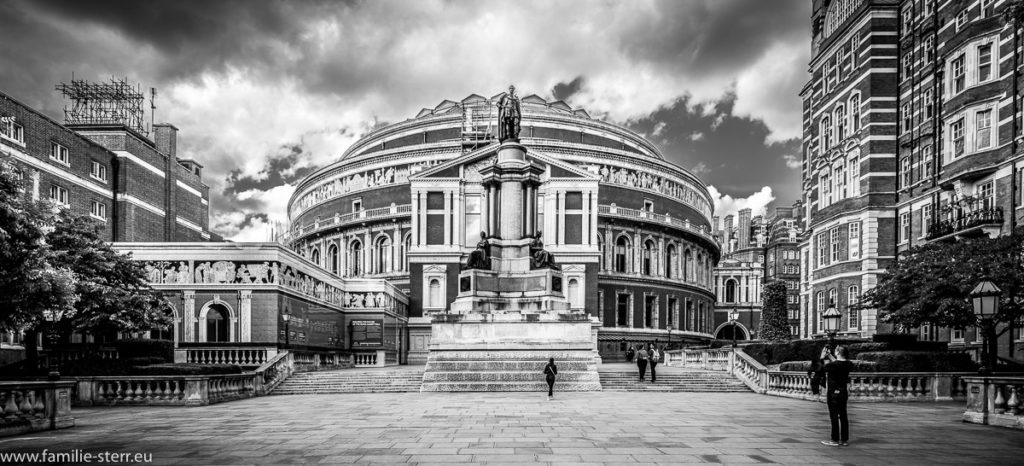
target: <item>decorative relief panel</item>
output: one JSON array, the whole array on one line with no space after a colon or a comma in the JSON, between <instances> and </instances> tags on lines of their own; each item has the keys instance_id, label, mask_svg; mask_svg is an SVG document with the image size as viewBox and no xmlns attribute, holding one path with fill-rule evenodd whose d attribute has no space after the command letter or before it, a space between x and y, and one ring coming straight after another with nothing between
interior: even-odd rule
<instances>
[{"instance_id":1,"label":"decorative relief panel","mask_svg":"<svg viewBox=\"0 0 1024 466\"><path fill-rule=\"evenodd\" d=\"M647 172L607 165L582 165L583 168L599 174L602 182L637 188L652 190L681 201L693 207L710 218L712 212L711 207L703 196L688 183L682 182L651 174Z\"/></svg>"},{"instance_id":2,"label":"decorative relief panel","mask_svg":"<svg viewBox=\"0 0 1024 466\"><path fill-rule=\"evenodd\" d=\"M320 202L360 190L396 184L407 183L409 176L444 161L444 159L438 159L400 166L376 169L324 181L303 194L292 206L290 217L293 219L306 209Z\"/></svg>"}]
</instances>

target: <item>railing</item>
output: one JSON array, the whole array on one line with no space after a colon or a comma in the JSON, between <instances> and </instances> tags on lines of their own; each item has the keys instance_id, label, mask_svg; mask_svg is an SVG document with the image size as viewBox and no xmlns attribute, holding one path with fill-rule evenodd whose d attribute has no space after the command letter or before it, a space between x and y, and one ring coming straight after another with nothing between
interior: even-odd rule
<instances>
[{"instance_id":1,"label":"railing","mask_svg":"<svg viewBox=\"0 0 1024 466\"><path fill-rule=\"evenodd\" d=\"M351 356L347 354L331 353L321 353L301 351L293 351L294 370L298 372L304 372L335 368L346 368L353 367L353 360Z\"/></svg>"},{"instance_id":2,"label":"railing","mask_svg":"<svg viewBox=\"0 0 1024 466\"><path fill-rule=\"evenodd\" d=\"M1013 377L1002 376L998 377L965 377L966 389L966 409L962 417L965 422L1015 428L1024 430L1024 377Z\"/></svg>"},{"instance_id":3,"label":"railing","mask_svg":"<svg viewBox=\"0 0 1024 466\"><path fill-rule=\"evenodd\" d=\"M934 223L929 229L927 239L931 240L964 231L973 228L986 225L1001 225L1003 222L1003 211L1001 207L993 207L977 209L966 213L962 213L955 218Z\"/></svg>"},{"instance_id":4,"label":"railing","mask_svg":"<svg viewBox=\"0 0 1024 466\"><path fill-rule=\"evenodd\" d=\"M74 419L71 414L71 395L74 383L70 381L51 382L41 381L0 382L0 436L15 435L28 432L65 428L74 426Z\"/></svg>"},{"instance_id":5,"label":"railing","mask_svg":"<svg viewBox=\"0 0 1024 466\"><path fill-rule=\"evenodd\" d=\"M613 216L623 218L638 220L644 220L669 225L690 232L717 244L717 241L711 232L701 226L694 225L687 219L674 218L669 215L656 213L643 210L634 209L608 205L599 205L598 210L599 215Z\"/></svg>"},{"instance_id":6,"label":"railing","mask_svg":"<svg viewBox=\"0 0 1024 466\"><path fill-rule=\"evenodd\" d=\"M311 224L306 225L300 228L295 228L294 235L289 235L289 239L298 239L301 237L329 227L343 226L368 220L374 220L383 219L395 216L405 215L411 213L411 204L404 204L358 211L346 214L341 214L325 219L318 220Z\"/></svg>"},{"instance_id":7,"label":"railing","mask_svg":"<svg viewBox=\"0 0 1024 466\"><path fill-rule=\"evenodd\" d=\"M273 356L274 348L248 348L244 347L234 348L180 348L176 350L176 362L181 362L195 364L230 364L244 366L258 366L266 362Z\"/></svg>"},{"instance_id":8,"label":"railing","mask_svg":"<svg viewBox=\"0 0 1024 466\"><path fill-rule=\"evenodd\" d=\"M355 367L370 367L383 366L385 362L384 350L371 353L354 353L354 363Z\"/></svg>"},{"instance_id":9,"label":"railing","mask_svg":"<svg viewBox=\"0 0 1024 466\"><path fill-rule=\"evenodd\" d=\"M735 351L731 349L685 349L676 351L673 360L680 362L683 367L730 372L755 392L779 396L815 400L824 398L813 394L808 373L802 372L769 370L737 347ZM850 373L849 398L854 401L939 401L960 400L966 397L967 389L965 379L973 373L896 372L879 372L875 373Z\"/></svg>"},{"instance_id":10,"label":"railing","mask_svg":"<svg viewBox=\"0 0 1024 466\"><path fill-rule=\"evenodd\" d=\"M294 372L295 368L293 354L286 350L281 352L255 370L257 385L257 395L264 395L269 393Z\"/></svg>"},{"instance_id":11,"label":"railing","mask_svg":"<svg viewBox=\"0 0 1024 466\"><path fill-rule=\"evenodd\" d=\"M77 381L75 403L86 406L99 405L177 405L194 406L205 405L255 396L257 391L257 377L254 371L240 374L218 375L160 376L114 376L74 377Z\"/></svg>"},{"instance_id":12,"label":"railing","mask_svg":"<svg viewBox=\"0 0 1024 466\"><path fill-rule=\"evenodd\" d=\"M119 358L119 354L116 348L111 347L89 346L84 346L64 347L59 347L46 352L47 357L46 360L53 358L59 359L61 363L86 359L98 359L115 360Z\"/></svg>"}]
</instances>

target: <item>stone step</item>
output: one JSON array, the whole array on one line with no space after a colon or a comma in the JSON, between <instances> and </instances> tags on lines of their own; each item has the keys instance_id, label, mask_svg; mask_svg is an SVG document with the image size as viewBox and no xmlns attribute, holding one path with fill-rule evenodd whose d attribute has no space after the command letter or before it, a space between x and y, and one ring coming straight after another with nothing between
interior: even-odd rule
<instances>
[{"instance_id":1,"label":"stone step","mask_svg":"<svg viewBox=\"0 0 1024 466\"><path fill-rule=\"evenodd\" d=\"M280 395L301 394L362 393L387 393L418 392L422 383L423 371L397 370L393 371L383 370L337 370L299 373L294 374L280 384L272 393Z\"/></svg>"},{"instance_id":2,"label":"stone step","mask_svg":"<svg viewBox=\"0 0 1024 466\"><path fill-rule=\"evenodd\" d=\"M432 372L426 373L423 379L424 383L433 382L510 382L516 383L523 382L532 382L545 383L546 376L541 373L472 371L474 372ZM565 373L559 372L557 381L573 382L588 381L598 382L599 378L592 372L571 372Z\"/></svg>"},{"instance_id":3,"label":"stone step","mask_svg":"<svg viewBox=\"0 0 1024 466\"><path fill-rule=\"evenodd\" d=\"M428 358L432 361L489 361L493 360L516 361L534 361L547 363L550 358L554 358L557 365L571 361L592 361L594 356L593 352L585 350L570 350L550 352L544 351L466 351L451 350L449 351L431 352Z\"/></svg>"},{"instance_id":4,"label":"stone step","mask_svg":"<svg viewBox=\"0 0 1024 466\"><path fill-rule=\"evenodd\" d=\"M428 371L490 370L529 371L533 371L542 372L547 363L546 361L519 361L487 360L481 361L478 360L474 361L428 361ZM588 370L593 368L595 364L589 361L571 361L556 364L560 372L571 370Z\"/></svg>"},{"instance_id":5,"label":"stone step","mask_svg":"<svg viewBox=\"0 0 1024 466\"><path fill-rule=\"evenodd\" d=\"M429 383L425 382L421 388L422 392L464 392L468 391L479 392L547 392L548 388L546 382L446 382L442 383L436 382ZM569 391L597 391L602 389L597 380L592 382L578 382L555 383L555 390L560 392Z\"/></svg>"}]
</instances>

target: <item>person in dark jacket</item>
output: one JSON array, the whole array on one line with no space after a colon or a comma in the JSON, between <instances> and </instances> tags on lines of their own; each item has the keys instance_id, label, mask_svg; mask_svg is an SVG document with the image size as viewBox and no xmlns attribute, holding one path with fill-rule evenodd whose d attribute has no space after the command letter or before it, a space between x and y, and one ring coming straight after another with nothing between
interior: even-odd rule
<instances>
[{"instance_id":1,"label":"person in dark jacket","mask_svg":"<svg viewBox=\"0 0 1024 466\"><path fill-rule=\"evenodd\" d=\"M661 354L658 348L655 345L651 344L649 345L648 354L649 366L651 377L651 382L656 384L656 367L659 362L661 358Z\"/></svg>"},{"instance_id":2,"label":"person in dark jacket","mask_svg":"<svg viewBox=\"0 0 1024 466\"><path fill-rule=\"evenodd\" d=\"M828 356L832 353L832 349L829 345L823 346L823 348L818 358L811 362L811 367L808 373L810 380L812 394L816 395L820 395L820 388L825 382L825 377L824 366L828 361Z\"/></svg>"},{"instance_id":3,"label":"person in dark jacket","mask_svg":"<svg viewBox=\"0 0 1024 466\"><path fill-rule=\"evenodd\" d=\"M828 353L829 362L823 366L826 374L827 403L831 427L831 439L821 442L829 446L847 446L849 439L849 421L847 412L849 375L853 367L852 363L847 360L847 348L841 346L835 349L834 354Z\"/></svg>"},{"instance_id":4,"label":"person in dark jacket","mask_svg":"<svg viewBox=\"0 0 1024 466\"><path fill-rule=\"evenodd\" d=\"M626 357L627 362L633 362L635 355L635 351L632 345L627 346Z\"/></svg>"},{"instance_id":5,"label":"person in dark jacket","mask_svg":"<svg viewBox=\"0 0 1024 466\"><path fill-rule=\"evenodd\" d=\"M636 356L636 361L638 366L639 376L639 381L643 381L645 376L647 367L649 354L644 348L644 346L640 343Z\"/></svg>"},{"instance_id":6,"label":"person in dark jacket","mask_svg":"<svg viewBox=\"0 0 1024 466\"><path fill-rule=\"evenodd\" d=\"M549 358L549 363L545 366L544 371L545 376L546 374L546 381L549 388L549 392L548 394L549 400L553 398L553 387L557 373L557 368L553 358Z\"/></svg>"}]
</instances>

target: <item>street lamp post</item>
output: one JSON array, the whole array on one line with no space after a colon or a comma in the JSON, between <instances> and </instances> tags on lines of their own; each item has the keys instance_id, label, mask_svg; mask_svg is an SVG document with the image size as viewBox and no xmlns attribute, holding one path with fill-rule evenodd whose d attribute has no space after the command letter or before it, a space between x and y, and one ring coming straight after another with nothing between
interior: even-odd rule
<instances>
[{"instance_id":1,"label":"street lamp post","mask_svg":"<svg viewBox=\"0 0 1024 466\"><path fill-rule=\"evenodd\" d=\"M829 308L822 314L823 326L826 333L829 339L829 346L834 348L834 343L835 337L839 329L842 316L841 312L836 307L834 301L830 301Z\"/></svg>"},{"instance_id":2,"label":"street lamp post","mask_svg":"<svg viewBox=\"0 0 1024 466\"><path fill-rule=\"evenodd\" d=\"M47 333L48 355L51 365L47 376L49 380L60 380L60 375L59 368L60 356L55 349L59 340L59 335L57 331L57 325L62 316L60 312L52 310L43 310L44 318L48 323L49 329Z\"/></svg>"},{"instance_id":3,"label":"street lamp post","mask_svg":"<svg viewBox=\"0 0 1024 466\"><path fill-rule=\"evenodd\" d=\"M285 344L286 348L290 348L290 331L289 326L291 315L286 312L281 316L283 321L285 325Z\"/></svg>"},{"instance_id":4,"label":"street lamp post","mask_svg":"<svg viewBox=\"0 0 1024 466\"><path fill-rule=\"evenodd\" d=\"M732 347L735 349L737 345L736 340L736 327L740 316L738 311L735 307L729 314L729 321L732 327Z\"/></svg>"},{"instance_id":5,"label":"street lamp post","mask_svg":"<svg viewBox=\"0 0 1024 466\"><path fill-rule=\"evenodd\" d=\"M979 321L979 328L982 332L983 336L982 353L981 357L982 363L979 373L983 375L987 375L991 372L990 359L988 348L989 343L988 339L991 328L993 324L993 318L998 312L1000 304L1001 289L988 279L985 279L976 286L970 294L974 312Z\"/></svg>"}]
</instances>

